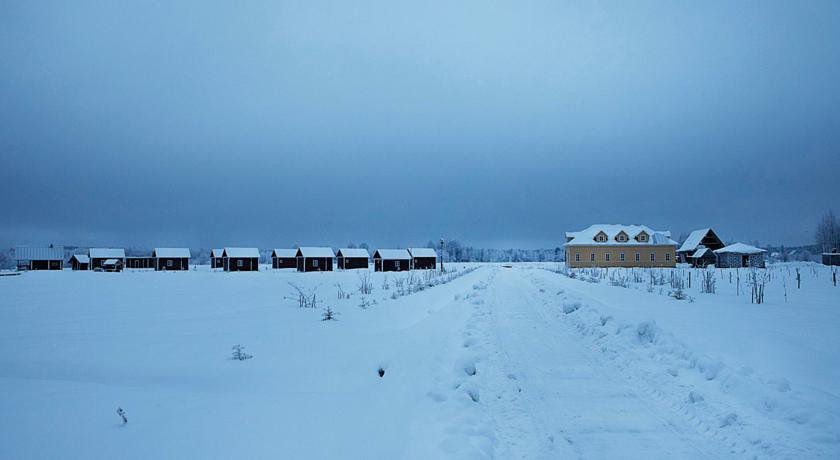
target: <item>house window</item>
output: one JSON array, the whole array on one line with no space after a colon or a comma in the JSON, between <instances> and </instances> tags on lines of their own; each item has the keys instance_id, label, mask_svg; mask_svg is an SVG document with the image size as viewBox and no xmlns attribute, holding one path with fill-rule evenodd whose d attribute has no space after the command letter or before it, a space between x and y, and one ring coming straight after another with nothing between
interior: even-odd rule
<instances>
[{"instance_id":1,"label":"house window","mask_svg":"<svg viewBox=\"0 0 840 460\"><path fill-rule=\"evenodd\" d=\"M398 260L396 261L395 262L395 267L398 271L400 268L400 261Z\"/></svg>"},{"instance_id":2,"label":"house window","mask_svg":"<svg viewBox=\"0 0 840 460\"><path fill-rule=\"evenodd\" d=\"M671 253L666 253L665 256L665 260L667 261L671 261Z\"/></svg>"},{"instance_id":3,"label":"house window","mask_svg":"<svg viewBox=\"0 0 840 460\"><path fill-rule=\"evenodd\" d=\"M319 260L317 259L313 259L312 262L312 266L316 268L319 266Z\"/></svg>"},{"instance_id":4,"label":"house window","mask_svg":"<svg viewBox=\"0 0 840 460\"><path fill-rule=\"evenodd\" d=\"M640 253L636 252L638 253L635 253L635 260L636 262L640 262Z\"/></svg>"},{"instance_id":5,"label":"house window","mask_svg":"<svg viewBox=\"0 0 840 460\"><path fill-rule=\"evenodd\" d=\"M651 252L653 253L650 253L650 260L651 262L655 262L655 253Z\"/></svg>"},{"instance_id":6,"label":"house window","mask_svg":"<svg viewBox=\"0 0 840 460\"><path fill-rule=\"evenodd\" d=\"M605 253L605 260L606 262L610 262L611 258L611 254L609 253Z\"/></svg>"},{"instance_id":7,"label":"house window","mask_svg":"<svg viewBox=\"0 0 840 460\"><path fill-rule=\"evenodd\" d=\"M241 259L237 259L237 264L236 262L237 267L243 267L244 265L244 261Z\"/></svg>"},{"instance_id":8,"label":"house window","mask_svg":"<svg viewBox=\"0 0 840 460\"><path fill-rule=\"evenodd\" d=\"M627 235L623 233L620 233L616 238L618 242L627 242Z\"/></svg>"},{"instance_id":9,"label":"house window","mask_svg":"<svg viewBox=\"0 0 840 460\"><path fill-rule=\"evenodd\" d=\"M591 253L590 256L590 260L591 262L595 262L595 253Z\"/></svg>"},{"instance_id":10,"label":"house window","mask_svg":"<svg viewBox=\"0 0 840 460\"><path fill-rule=\"evenodd\" d=\"M638 237L638 238L640 242L644 242L647 241L647 235L643 234L640 234Z\"/></svg>"},{"instance_id":11,"label":"house window","mask_svg":"<svg viewBox=\"0 0 840 460\"><path fill-rule=\"evenodd\" d=\"M166 261L166 265L167 267L171 267L173 266L173 262L171 259Z\"/></svg>"},{"instance_id":12,"label":"house window","mask_svg":"<svg viewBox=\"0 0 840 460\"><path fill-rule=\"evenodd\" d=\"M623 253L620 253L620 261L623 262L625 261L625 253L621 252Z\"/></svg>"},{"instance_id":13,"label":"house window","mask_svg":"<svg viewBox=\"0 0 840 460\"><path fill-rule=\"evenodd\" d=\"M598 242L606 242L607 238L602 232L602 234L597 235L596 240Z\"/></svg>"},{"instance_id":14,"label":"house window","mask_svg":"<svg viewBox=\"0 0 840 460\"><path fill-rule=\"evenodd\" d=\"M576 262L580 262L581 261L581 257L580 253L576 253L575 256L575 260Z\"/></svg>"}]
</instances>

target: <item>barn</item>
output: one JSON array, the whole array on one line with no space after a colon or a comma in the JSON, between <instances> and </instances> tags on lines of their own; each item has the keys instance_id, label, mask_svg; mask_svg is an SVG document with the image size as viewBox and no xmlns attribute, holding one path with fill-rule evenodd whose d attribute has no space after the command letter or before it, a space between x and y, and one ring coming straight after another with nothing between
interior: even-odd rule
<instances>
[{"instance_id":1,"label":"barn","mask_svg":"<svg viewBox=\"0 0 840 460\"><path fill-rule=\"evenodd\" d=\"M117 261L114 263L109 264L111 271L121 271L125 266L125 262L126 258L124 249L120 248L90 248L88 254L90 261L90 269L99 271L104 269L103 265L105 261Z\"/></svg>"},{"instance_id":2,"label":"barn","mask_svg":"<svg viewBox=\"0 0 840 460\"><path fill-rule=\"evenodd\" d=\"M363 248L339 248L336 255L338 269L344 270L353 269L368 269L370 256L367 250Z\"/></svg>"},{"instance_id":3,"label":"barn","mask_svg":"<svg viewBox=\"0 0 840 460\"><path fill-rule=\"evenodd\" d=\"M713 251L723 248L725 245L722 241L710 227L692 231L677 251L678 260L683 263L689 263L695 266L703 266L715 263L714 253L709 251L699 251L704 248ZM703 257L695 261L695 254Z\"/></svg>"},{"instance_id":4,"label":"barn","mask_svg":"<svg viewBox=\"0 0 840 460\"><path fill-rule=\"evenodd\" d=\"M225 247L222 253L225 271L258 271L260 255L258 248Z\"/></svg>"},{"instance_id":5,"label":"barn","mask_svg":"<svg viewBox=\"0 0 840 460\"><path fill-rule=\"evenodd\" d=\"M191 257L190 249L186 248L155 248L152 253L152 256L155 260L154 267L156 271L181 270L188 270Z\"/></svg>"},{"instance_id":6,"label":"barn","mask_svg":"<svg viewBox=\"0 0 840 460\"><path fill-rule=\"evenodd\" d=\"M765 268L764 254L766 250L742 243L735 243L725 247L714 251L717 259L717 267L724 268L754 267Z\"/></svg>"},{"instance_id":7,"label":"barn","mask_svg":"<svg viewBox=\"0 0 840 460\"><path fill-rule=\"evenodd\" d=\"M412 258L412 268L418 270L436 269L437 254L433 248L409 248L408 250Z\"/></svg>"},{"instance_id":8,"label":"barn","mask_svg":"<svg viewBox=\"0 0 840 460\"><path fill-rule=\"evenodd\" d=\"M272 268L278 269L297 268L297 259L296 261L297 250L293 249L285 249L275 248L272 252Z\"/></svg>"},{"instance_id":9,"label":"barn","mask_svg":"<svg viewBox=\"0 0 840 460\"><path fill-rule=\"evenodd\" d=\"M302 272L317 271L333 271L333 260L335 255L332 249L328 247L301 247L296 251L297 270Z\"/></svg>"},{"instance_id":10,"label":"barn","mask_svg":"<svg viewBox=\"0 0 840 460\"><path fill-rule=\"evenodd\" d=\"M40 247L18 246L14 248L14 258L16 262L16 266L18 270L59 270L63 269L64 257L64 247L51 245L47 247Z\"/></svg>"},{"instance_id":11,"label":"barn","mask_svg":"<svg viewBox=\"0 0 840 460\"><path fill-rule=\"evenodd\" d=\"M412 259L410 253L405 249L378 249L373 253L374 265L374 270L377 271L387 272L392 271L406 271L411 269L411 263Z\"/></svg>"},{"instance_id":12,"label":"barn","mask_svg":"<svg viewBox=\"0 0 840 460\"><path fill-rule=\"evenodd\" d=\"M211 263L211 268L224 268L224 262L223 257L224 249L211 249L211 255L210 259Z\"/></svg>"},{"instance_id":13,"label":"barn","mask_svg":"<svg viewBox=\"0 0 840 460\"><path fill-rule=\"evenodd\" d=\"M87 255L79 254L74 254L69 260L68 262L71 266L72 270L89 270L89 265L90 260Z\"/></svg>"}]
</instances>

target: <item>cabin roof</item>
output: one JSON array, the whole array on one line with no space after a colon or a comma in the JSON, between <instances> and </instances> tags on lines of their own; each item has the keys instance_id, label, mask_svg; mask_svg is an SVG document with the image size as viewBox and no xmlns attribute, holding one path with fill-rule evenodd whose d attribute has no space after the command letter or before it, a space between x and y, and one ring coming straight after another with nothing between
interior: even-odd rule
<instances>
[{"instance_id":1,"label":"cabin roof","mask_svg":"<svg viewBox=\"0 0 840 460\"><path fill-rule=\"evenodd\" d=\"M411 260L411 256L407 249L377 249L374 254L375 259L378 254L379 258L389 260Z\"/></svg>"},{"instance_id":2,"label":"cabin roof","mask_svg":"<svg viewBox=\"0 0 840 460\"><path fill-rule=\"evenodd\" d=\"M126 258L124 249L120 248L89 248L89 258L106 259L112 259L117 258L122 259Z\"/></svg>"},{"instance_id":3,"label":"cabin roof","mask_svg":"<svg viewBox=\"0 0 840 460\"><path fill-rule=\"evenodd\" d=\"M436 258L437 255L434 249L430 248L407 248L412 257L431 258Z\"/></svg>"},{"instance_id":4,"label":"cabin roof","mask_svg":"<svg viewBox=\"0 0 840 460\"><path fill-rule=\"evenodd\" d=\"M14 248L14 260L64 260L64 250L63 246L42 247L18 246Z\"/></svg>"},{"instance_id":5,"label":"cabin roof","mask_svg":"<svg viewBox=\"0 0 840 460\"><path fill-rule=\"evenodd\" d=\"M677 251L682 252L686 252L693 251L697 250L703 239L710 231L711 233L711 228L705 228L692 231Z\"/></svg>"},{"instance_id":6,"label":"cabin roof","mask_svg":"<svg viewBox=\"0 0 840 460\"><path fill-rule=\"evenodd\" d=\"M275 248L272 252L272 257L283 258L292 258L296 257L297 252L295 249Z\"/></svg>"},{"instance_id":7,"label":"cabin roof","mask_svg":"<svg viewBox=\"0 0 840 460\"><path fill-rule=\"evenodd\" d=\"M75 258L78 263L81 263L86 264L90 262L90 259L88 255L80 254L75 254L71 256L70 260L74 259Z\"/></svg>"},{"instance_id":8,"label":"cabin roof","mask_svg":"<svg viewBox=\"0 0 840 460\"><path fill-rule=\"evenodd\" d=\"M189 248L154 248L153 253L153 257L164 258L191 258L191 254Z\"/></svg>"},{"instance_id":9,"label":"cabin roof","mask_svg":"<svg viewBox=\"0 0 840 460\"><path fill-rule=\"evenodd\" d=\"M743 243L735 243L714 251L717 254L727 253L744 254L757 254L766 252L766 250L753 246Z\"/></svg>"},{"instance_id":10,"label":"cabin roof","mask_svg":"<svg viewBox=\"0 0 840 460\"><path fill-rule=\"evenodd\" d=\"M300 257L309 258L329 258L336 257L331 247L299 247L296 256Z\"/></svg>"},{"instance_id":11,"label":"cabin roof","mask_svg":"<svg viewBox=\"0 0 840 460\"><path fill-rule=\"evenodd\" d=\"M366 259L370 257L369 253L366 249L362 248L339 248L337 254L339 254L343 257L348 258L364 258Z\"/></svg>"},{"instance_id":12,"label":"cabin roof","mask_svg":"<svg viewBox=\"0 0 840 460\"><path fill-rule=\"evenodd\" d=\"M259 258L260 256L258 248L238 247L225 247L223 253L223 257L234 258Z\"/></svg>"}]
</instances>

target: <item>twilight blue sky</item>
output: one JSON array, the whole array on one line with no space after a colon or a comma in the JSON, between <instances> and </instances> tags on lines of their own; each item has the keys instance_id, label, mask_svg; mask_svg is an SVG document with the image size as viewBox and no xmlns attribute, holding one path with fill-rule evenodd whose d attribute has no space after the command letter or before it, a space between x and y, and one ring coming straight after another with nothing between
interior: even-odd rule
<instances>
[{"instance_id":1,"label":"twilight blue sky","mask_svg":"<svg viewBox=\"0 0 840 460\"><path fill-rule=\"evenodd\" d=\"M488 247L552 247L562 242L562 232L595 223L640 223L677 233L712 225L724 239L793 244L811 242L814 224L827 208L838 210L840 149L840 1L609 2L517 1L332 2L236 1L0 1L0 244L37 243L206 246L370 243L389 246L421 243L441 235Z\"/></svg>"}]
</instances>

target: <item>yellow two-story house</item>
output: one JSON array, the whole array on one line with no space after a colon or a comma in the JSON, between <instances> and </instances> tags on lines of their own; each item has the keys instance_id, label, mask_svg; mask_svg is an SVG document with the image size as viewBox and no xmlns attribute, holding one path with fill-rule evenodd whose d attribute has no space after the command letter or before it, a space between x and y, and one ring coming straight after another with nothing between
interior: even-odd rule
<instances>
[{"instance_id":1,"label":"yellow two-story house","mask_svg":"<svg viewBox=\"0 0 840 460\"><path fill-rule=\"evenodd\" d=\"M678 243L671 239L669 231L657 231L642 225L598 224L577 232L566 232L565 256L567 266L572 268L593 267L676 267L676 250Z\"/></svg>"}]
</instances>

